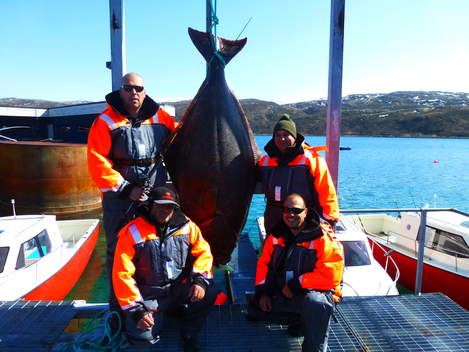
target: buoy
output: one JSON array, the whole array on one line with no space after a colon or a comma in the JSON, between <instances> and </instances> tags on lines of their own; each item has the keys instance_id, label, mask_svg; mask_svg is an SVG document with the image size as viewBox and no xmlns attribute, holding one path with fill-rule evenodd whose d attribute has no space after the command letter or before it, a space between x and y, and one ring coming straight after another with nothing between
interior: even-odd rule
<instances>
[{"instance_id":1,"label":"buoy","mask_svg":"<svg viewBox=\"0 0 469 352\"><path fill-rule=\"evenodd\" d=\"M438 160L434 160L433 163L439 163L439 161Z\"/></svg>"}]
</instances>

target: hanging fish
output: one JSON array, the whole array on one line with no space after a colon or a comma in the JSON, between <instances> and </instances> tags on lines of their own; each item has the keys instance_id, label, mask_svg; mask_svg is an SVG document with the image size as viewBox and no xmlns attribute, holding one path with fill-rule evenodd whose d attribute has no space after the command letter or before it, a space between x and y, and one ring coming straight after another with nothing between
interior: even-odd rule
<instances>
[{"instance_id":1,"label":"hanging fish","mask_svg":"<svg viewBox=\"0 0 469 352\"><path fill-rule=\"evenodd\" d=\"M255 166L260 154L246 117L237 99L226 84L224 67L246 44L247 39L231 41L189 28L189 34L194 44L208 63L207 75L198 92L181 119L182 125L165 155L165 162L172 180L179 194L182 209L201 229L203 236L210 244L215 264L225 264L229 261L247 217L248 211L255 185ZM218 49L215 48L215 40L218 40Z\"/></svg>"}]
</instances>

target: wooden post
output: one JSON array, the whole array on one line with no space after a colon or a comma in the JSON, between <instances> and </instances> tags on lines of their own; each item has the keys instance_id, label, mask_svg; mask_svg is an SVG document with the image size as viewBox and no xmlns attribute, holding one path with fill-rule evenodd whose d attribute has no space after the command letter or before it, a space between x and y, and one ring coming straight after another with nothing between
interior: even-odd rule
<instances>
[{"instance_id":1,"label":"wooden post","mask_svg":"<svg viewBox=\"0 0 469 352\"><path fill-rule=\"evenodd\" d=\"M112 90L118 90L121 85L121 80L126 68L125 43L125 37L123 0L109 0L110 14L110 28L111 50L111 61L106 63L107 68L111 69L112 73Z\"/></svg>"},{"instance_id":2,"label":"wooden post","mask_svg":"<svg viewBox=\"0 0 469 352\"><path fill-rule=\"evenodd\" d=\"M341 104L342 92L343 49L344 33L345 0L331 0L330 44L329 53L329 67L328 90L327 123L326 131L328 152L326 159L335 186L338 192L338 177L339 159L340 137Z\"/></svg>"}]
</instances>

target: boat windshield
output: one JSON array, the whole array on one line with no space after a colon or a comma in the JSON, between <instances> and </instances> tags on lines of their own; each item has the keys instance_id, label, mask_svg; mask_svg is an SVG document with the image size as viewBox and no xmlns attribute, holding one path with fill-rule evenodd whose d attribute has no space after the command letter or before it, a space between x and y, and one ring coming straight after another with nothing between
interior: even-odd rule
<instances>
[{"instance_id":1,"label":"boat windshield","mask_svg":"<svg viewBox=\"0 0 469 352\"><path fill-rule=\"evenodd\" d=\"M371 261L369 256L365 242L360 240L356 241L341 241L344 249L345 261L345 266L353 266L370 265Z\"/></svg>"},{"instance_id":2,"label":"boat windshield","mask_svg":"<svg viewBox=\"0 0 469 352\"><path fill-rule=\"evenodd\" d=\"M426 230L425 239L426 240L425 247L453 256L463 258L469 258L469 247L461 236L428 226L427 226Z\"/></svg>"},{"instance_id":3,"label":"boat windshield","mask_svg":"<svg viewBox=\"0 0 469 352\"><path fill-rule=\"evenodd\" d=\"M4 270L4 268L9 251L9 247L0 247L0 272L1 274Z\"/></svg>"},{"instance_id":4,"label":"boat windshield","mask_svg":"<svg viewBox=\"0 0 469 352\"><path fill-rule=\"evenodd\" d=\"M48 234L46 230L42 230L39 234L25 242L21 245L15 268L17 270L30 265L38 261L42 257L50 253L51 247L51 242Z\"/></svg>"}]
</instances>

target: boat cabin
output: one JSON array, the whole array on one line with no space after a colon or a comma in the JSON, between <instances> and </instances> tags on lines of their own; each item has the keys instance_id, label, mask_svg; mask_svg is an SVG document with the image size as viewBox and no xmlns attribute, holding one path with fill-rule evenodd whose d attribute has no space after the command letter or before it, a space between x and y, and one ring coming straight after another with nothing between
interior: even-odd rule
<instances>
[{"instance_id":1,"label":"boat cabin","mask_svg":"<svg viewBox=\"0 0 469 352\"><path fill-rule=\"evenodd\" d=\"M427 216L426 237L426 247L435 250L435 251L461 258L469 258L469 217L454 212L445 211L430 213Z\"/></svg>"},{"instance_id":2,"label":"boat cabin","mask_svg":"<svg viewBox=\"0 0 469 352\"><path fill-rule=\"evenodd\" d=\"M63 246L63 241L56 223L54 215L23 215L25 216L5 217L0 218L0 277L4 277L17 270L28 267L57 249Z\"/></svg>"}]
</instances>

